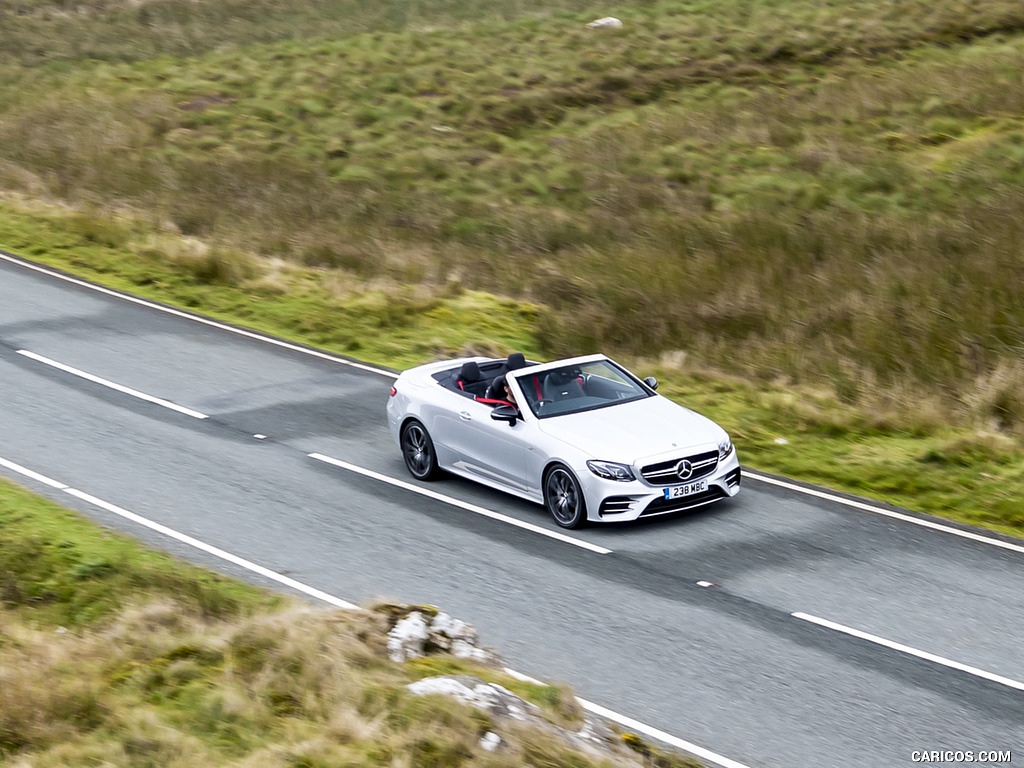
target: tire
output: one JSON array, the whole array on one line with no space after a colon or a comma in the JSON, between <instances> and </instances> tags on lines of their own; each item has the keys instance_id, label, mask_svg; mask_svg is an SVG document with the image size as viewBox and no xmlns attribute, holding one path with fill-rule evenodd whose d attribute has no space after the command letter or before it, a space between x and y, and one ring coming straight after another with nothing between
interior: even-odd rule
<instances>
[{"instance_id":1,"label":"tire","mask_svg":"<svg viewBox=\"0 0 1024 768\"><path fill-rule=\"evenodd\" d=\"M435 448L429 434L423 424L413 419L402 428L401 437L401 448L406 467L413 477L421 481L426 481L436 478L439 473Z\"/></svg>"},{"instance_id":2,"label":"tire","mask_svg":"<svg viewBox=\"0 0 1024 768\"><path fill-rule=\"evenodd\" d=\"M545 505L558 525L570 529L582 526L587 521L586 505L582 490L578 481L570 470L562 464L555 464L545 474L543 485Z\"/></svg>"}]
</instances>

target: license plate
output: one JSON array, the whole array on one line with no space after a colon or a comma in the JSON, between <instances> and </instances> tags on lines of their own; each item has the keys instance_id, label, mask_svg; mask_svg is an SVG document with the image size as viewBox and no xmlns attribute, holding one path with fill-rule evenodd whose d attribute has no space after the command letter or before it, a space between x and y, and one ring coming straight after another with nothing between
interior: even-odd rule
<instances>
[{"instance_id":1,"label":"license plate","mask_svg":"<svg viewBox=\"0 0 1024 768\"><path fill-rule=\"evenodd\" d=\"M666 500L679 498L702 492L707 489L707 480L701 480L682 485L667 487L664 490L664 497Z\"/></svg>"}]
</instances>

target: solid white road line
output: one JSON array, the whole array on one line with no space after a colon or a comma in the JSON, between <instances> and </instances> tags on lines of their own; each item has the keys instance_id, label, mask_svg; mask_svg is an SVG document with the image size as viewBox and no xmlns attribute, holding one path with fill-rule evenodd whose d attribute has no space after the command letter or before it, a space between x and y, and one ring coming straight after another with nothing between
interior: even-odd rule
<instances>
[{"instance_id":1,"label":"solid white road line","mask_svg":"<svg viewBox=\"0 0 1024 768\"><path fill-rule=\"evenodd\" d=\"M954 669L1019 690L1024 690L1024 682L1022 682L967 665L877 636L808 614L800 612L794 612L790 616L806 621L904 653Z\"/></svg>"},{"instance_id":2,"label":"solid white road line","mask_svg":"<svg viewBox=\"0 0 1024 768\"><path fill-rule=\"evenodd\" d=\"M198 419L207 419L207 415L189 408L141 392L50 359L27 350L21 349L17 353L31 359L117 391L161 406Z\"/></svg>"},{"instance_id":3,"label":"solid white road line","mask_svg":"<svg viewBox=\"0 0 1024 768\"><path fill-rule=\"evenodd\" d=\"M274 581L342 609L353 610L360 609L356 605L309 586L257 564L141 516L33 471L6 459L0 457L0 465L22 475L67 493L88 503L124 518L221 559L239 566Z\"/></svg>"},{"instance_id":4,"label":"solid white road line","mask_svg":"<svg viewBox=\"0 0 1024 768\"><path fill-rule=\"evenodd\" d=\"M242 336L344 365L396 379L398 374L372 366L348 360L315 350L249 331L154 303L137 297L122 293L33 264L0 252L0 259L25 268L83 287L117 298L175 316Z\"/></svg>"},{"instance_id":5,"label":"solid white road line","mask_svg":"<svg viewBox=\"0 0 1024 768\"><path fill-rule=\"evenodd\" d=\"M723 768L748 768L745 765L663 731L581 698L576 698L582 707L593 714L612 720L627 728L691 753L699 758L715 763Z\"/></svg>"},{"instance_id":6,"label":"solid white road line","mask_svg":"<svg viewBox=\"0 0 1024 768\"><path fill-rule=\"evenodd\" d=\"M105 501L73 488L65 488L65 492L102 509L125 518L221 559L239 566L298 591L342 609L357 610L359 606L302 583L238 556L162 525Z\"/></svg>"},{"instance_id":7,"label":"solid white road line","mask_svg":"<svg viewBox=\"0 0 1024 768\"><path fill-rule=\"evenodd\" d=\"M39 482L59 490L65 490L69 487L64 484L28 469L23 466L0 457L0 465Z\"/></svg>"},{"instance_id":8,"label":"solid white road line","mask_svg":"<svg viewBox=\"0 0 1024 768\"><path fill-rule=\"evenodd\" d=\"M349 610L363 610L361 607L213 546L59 482L16 463L0 457L0 465L43 484L59 489L81 500L141 525L214 556L239 566L338 608ZM694 744L583 699L578 699L581 705L589 711L617 722L626 727L687 751L725 768L747 768L746 766ZM506 672L519 679L541 685L545 683L506 667Z\"/></svg>"},{"instance_id":9,"label":"solid white road line","mask_svg":"<svg viewBox=\"0 0 1024 768\"><path fill-rule=\"evenodd\" d=\"M332 457L317 453L309 453L309 457L389 484L508 524L600 554L610 554L612 550L554 531L549 530L455 498L438 493Z\"/></svg>"},{"instance_id":10,"label":"solid white road line","mask_svg":"<svg viewBox=\"0 0 1024 768\"><path fill-rule=\"evenodd\" d=\"M862 502L841 497L830 493L808 488L774 478L754 473L744 469L744 478L750 478L773 485L840 504L899 520L993 546L1024 554L1024 546L1003 541L972 532L962 530L928 520L915 517L886 509Z\"/></svg>"}]
</instances>

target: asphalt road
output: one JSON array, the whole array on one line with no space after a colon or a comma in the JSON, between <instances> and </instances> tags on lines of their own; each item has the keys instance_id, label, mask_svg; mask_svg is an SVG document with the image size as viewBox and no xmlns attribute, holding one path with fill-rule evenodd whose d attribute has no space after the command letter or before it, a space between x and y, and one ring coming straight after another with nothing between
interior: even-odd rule
<instances>
[{"instance_id":1,"label":"asphalt road","mask_svg":"<svg viewBox=\"0 0 1024 768\"><path fill-rule=\"evenodd\" d=\"M0 457L344 600L361 603L380 598L435 604L478 627L485 643L499 648L510 667L531 675L570 683L580 696L750 767L911 766L915 750L1012 750L1024 761L1024 551L1004 548L751 478L738 497L684 517L613 528L587 528L569 536L612 550L604 555L309 457L319 453L404 482L411 481L388 434L383 412L391 376L196 322L0 260ZM258 584L281 585L2 466L0 474L157 547ZM429 489L559 533L543 508L448 477ZM792 614L807 614L872 636L855 636ZM166 402L146 401L69 368Z\"/></svg>"}]
</instances>

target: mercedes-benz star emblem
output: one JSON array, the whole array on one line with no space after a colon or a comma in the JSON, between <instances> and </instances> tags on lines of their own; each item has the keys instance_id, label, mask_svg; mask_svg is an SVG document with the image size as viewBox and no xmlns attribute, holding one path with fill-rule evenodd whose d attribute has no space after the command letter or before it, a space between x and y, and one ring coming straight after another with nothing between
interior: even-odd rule
<instances>
[{"instance_id":1,"label":"mercedes-benz star emblem","mask_svg":"<svg viewBox=\"0 0 1024 768\"><path fill-rule=\"evenodd\" d=\"M685 480L689 478L692 474L693 470L692 464L687 460L683 458L676 466L676 473L680 479Z\"/></svg>"}]
</instances>

